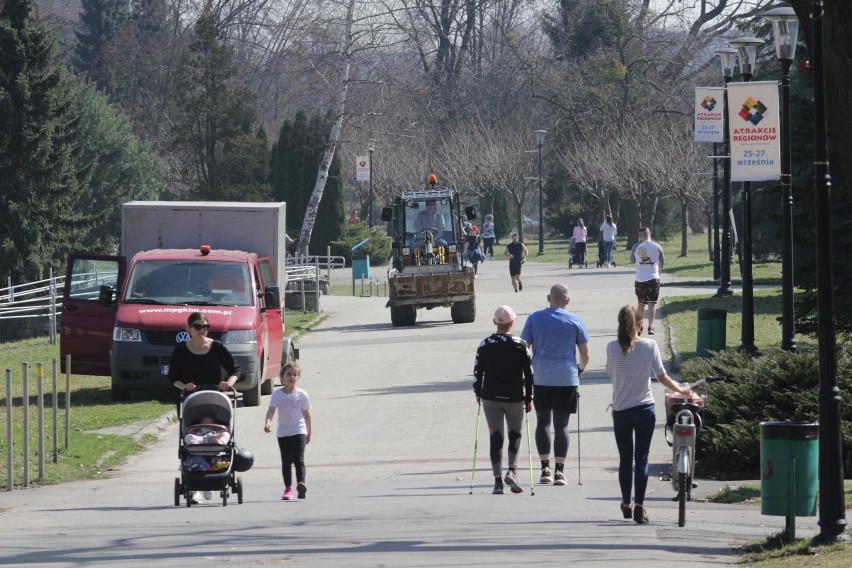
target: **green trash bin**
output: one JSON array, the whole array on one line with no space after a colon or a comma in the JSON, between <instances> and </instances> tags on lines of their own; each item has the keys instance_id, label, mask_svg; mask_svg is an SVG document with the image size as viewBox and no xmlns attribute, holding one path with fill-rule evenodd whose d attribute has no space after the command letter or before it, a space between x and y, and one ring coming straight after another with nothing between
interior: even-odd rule
<instances>
[{"instance_id":1,"label":"green trash bin","mask_svg":"<svg viewBox=\"0 0 852 568\"><path fill-rule=\"evenodd\" d=\"M818 423L795 422L760 422L761 497L761 513L765 515L788 516L816 516L818 480L818 465L819 427Z\"/></svg>"},{"instance_id":2,"label":"green trash bin","mask_svg":"<svg viewBox=\"0 0 852 568\"><path fill-rule=\"evenodd\" d=\"M723 309L709 308L700 308L697 313L698 320L697 331L696 355L703 357L710 356L711 352L724 350L726 347L726 321L727 311Z\"/></svg>"},{"instance_id":3,"label":"green trash bin","mask_svg":"<svg viewBox=\"0 0 852 568\"><path fill-rule=\"evenodd\" d=\"M366 257L361 259L352 258L352 294L355 296L356 280L370 280L372 277L370 267L370 258L368 254Z\"/></svg>"},{"instance_id":4,"label":"green trash bin","mask_svg":"<svg viewBox=\"0 0 852 568\"><path fill-rule=\"evenodd\" d=\"M352 274L353 280L362 279L371 279L370 258L368 254L365 258L359 259L352 259Z\"/></svg>"}]
</instances>

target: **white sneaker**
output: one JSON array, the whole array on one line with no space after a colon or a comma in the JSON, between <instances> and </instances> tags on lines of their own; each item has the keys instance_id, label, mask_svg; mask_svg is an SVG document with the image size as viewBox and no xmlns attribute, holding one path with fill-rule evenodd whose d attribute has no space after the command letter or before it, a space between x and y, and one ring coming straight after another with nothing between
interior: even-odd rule
<instances>
[{"instance_id":1,"label":"white sneaker","mask_svg":"<svg viewBox=\"0 0 852 568\"><path fill-rule=\"evenodd\" d=\"M208 501L212 500L213 496L213 492L211 491L204 491L203 494L204 499Z\"/></svg>"},{"instance_id":2,"label":"white sneaker","mask_svg":"<svg viewBox=\"0 0 852 568\"><path fill-rule=\"evenodd\" d=\"M191 494L191 495L190 499L192 504L198 504L201 502L202 496L201 492L196 491Z\"/></svg>"}]
</instances>

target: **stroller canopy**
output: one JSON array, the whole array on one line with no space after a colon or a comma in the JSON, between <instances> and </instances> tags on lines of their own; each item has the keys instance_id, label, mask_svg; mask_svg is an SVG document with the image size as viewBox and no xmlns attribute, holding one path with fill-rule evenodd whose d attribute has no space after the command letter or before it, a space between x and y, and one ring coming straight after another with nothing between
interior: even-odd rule
<instances>
[{"instance_id":1,"label":"stroller canopy","mask_svg":"<svg viewBox=\"0 0 852 568\"><path fill-rule=\"evenodd\" d=\"M233 430L233 409L232 400L224 393L217 391L200 391L192 393L184 399L182 408L181 423L183 427L189 426L197 423L204 418L211 418L215 423L227 426L229 430Z\"/></svg>"}]
</instances>

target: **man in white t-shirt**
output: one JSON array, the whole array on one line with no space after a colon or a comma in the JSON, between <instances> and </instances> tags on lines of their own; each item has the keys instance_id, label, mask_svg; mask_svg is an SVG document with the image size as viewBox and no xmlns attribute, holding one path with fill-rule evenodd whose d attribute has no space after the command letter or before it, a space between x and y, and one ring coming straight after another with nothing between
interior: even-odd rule
<instances>
[{"instance_id":1,"label":"man in white t-shirt","mask_svg":"<svg viewBox=\"0 0 852 568\"><path fill-rule=\"evenodd\" d=\"M646 305L648 309L648 335L655 335L654 323L660 287L660 271L664 265L664 256L662 248L656 243L651 240L651 230L642 226L639 230L639 241L633 245L630 258L631 262L636 264L635 288L640 316L644 318ZM639 332L641 336L644 325Z\"/></svg>"}]
</instances>

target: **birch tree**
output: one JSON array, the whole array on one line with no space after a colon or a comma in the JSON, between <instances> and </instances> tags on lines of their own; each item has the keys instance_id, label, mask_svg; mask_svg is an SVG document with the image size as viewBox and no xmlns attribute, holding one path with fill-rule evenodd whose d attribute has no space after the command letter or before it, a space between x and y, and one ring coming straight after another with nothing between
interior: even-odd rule
<instances>
[{"instance_id":1,"label":"birch tree","mask_svg":"<svg viewBox=\"0 0 852 568\"><path fill-rule=\"evenodd\" d=\"M332 125L317 176L316 182L307 207L304 219L297 243L297 251L306 251L309 246L319 207L328 177L328 173L335 153L342 128L346 106L347 93L352 51L352 34L355 0L348 0L348 4L343 27L341 57L337 92Z\"/></svg>"}]
</instances>

